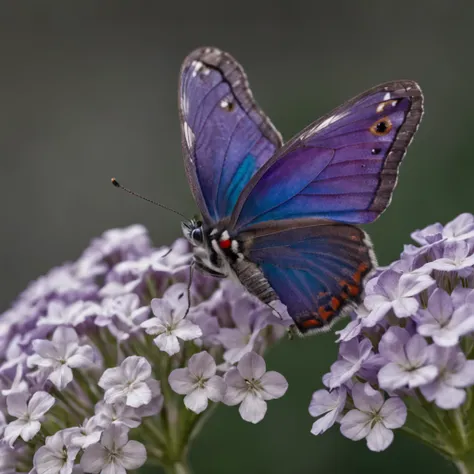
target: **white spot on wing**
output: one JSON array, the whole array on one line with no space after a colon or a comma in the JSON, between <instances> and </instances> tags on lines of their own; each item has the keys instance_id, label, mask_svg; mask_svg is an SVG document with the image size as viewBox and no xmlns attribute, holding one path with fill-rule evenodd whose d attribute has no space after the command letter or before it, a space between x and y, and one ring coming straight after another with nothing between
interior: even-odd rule
<instances>
[{"instance_id":1,"label":"white spot on wing","mask_svg":"<svg viewBox=\"0 0 474 474\"><path fill-rule=\"evenodd\" d=\"M195 140L195 136L193 132L187 123L188 122L184 122L183 125L184 136L187 146L191 151L194 147Z\"/></svg>"},{"instance_id":2,"label":"white spot on wing","mask_svg":"<svg viewBox=\"0 0 474 474\"><path fill-rule=\"evenodd\" d=\"M331 116L327 118L320 123L313 127L301 136L302 139L305 139L315 134L321 130L327 127L333 123L347 116L350 112L347 110L345 111Z\"/></svg>"},{"instance_id":3,"label":"white spot on wing","mask_svg":"<svg viewBox=\"0 0 474 474\"><path fill-rule=\"evenodd\" d=\"M222 232L220 239L222 241L229 240L230 238L228 231L227 232L226 230Z\"/></svg>"},{"instance_id":4,"label":"white spot on wing","mask_svg":"<svg viewBox=\"0 0 474 474\"><path fill-rule=\"evenodd\" d=\"M385 101L390 100L391 96L390 92L388 92L384 95L383 100Z\"/></svg>"}]
</instances>

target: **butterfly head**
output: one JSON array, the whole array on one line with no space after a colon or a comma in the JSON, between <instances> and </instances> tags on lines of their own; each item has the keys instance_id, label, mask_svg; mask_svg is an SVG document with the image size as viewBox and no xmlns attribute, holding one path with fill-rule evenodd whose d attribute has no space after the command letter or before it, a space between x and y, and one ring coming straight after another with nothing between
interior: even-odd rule
<instances>
[{"instance_id":1,"label":"butterfly head","mask_svg":"<svg viewBox=\"0 0 474 474\"><path fill-rule=\"evenodd\" d=\"M181 224L183 234L186 239L195 247L202 246L204 242L204 233L202 225L202 222L196 219L192 219L187 221L183 221Z\"/></svg>"}]
</instances>

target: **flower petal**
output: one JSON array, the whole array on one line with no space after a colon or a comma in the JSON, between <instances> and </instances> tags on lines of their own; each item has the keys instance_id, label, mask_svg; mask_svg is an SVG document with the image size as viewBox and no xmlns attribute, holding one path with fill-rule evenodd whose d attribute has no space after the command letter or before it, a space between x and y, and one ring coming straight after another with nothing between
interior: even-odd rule
<instances>
[{"instance_id":1,"label":"flower petal","mask_svg":"<svg viewBox=\"0 0 474 474\"><path fill-rule=\"evenodd\" d=\"M254 352L250 352L245 354L239 362L237 367L242 377L247 380L251 380L253 379L257 380L262 377L266 370L266 365L264 360L261 356Z\"/></svg>"},{"instance_id":2,"label":"flower petal","mask_svg":"<svg viewBox=\"0 0 474 474\"><path fill-rule=\"evenodd\" d=\"M207 379L215 375L216 371L216 364L212 356L206 351L202 351L202 352L195 354L189 359L188 366L189 371L194 377L199 378L203 378Z\"/></svg>"},{"instance_id":3,"label":"flower petal","mask_svg":"<svg viewBox=\"0 0 474 474\"><path fill-rule=\"evenodd\" d=\"M392 443L394 436L392 431L388 429L381 423L377 422L370 432L367 437L367 445L370 450L375 452L379 452L384 450Z\"/></svg>"},{"instance_id":4,"label":"flower petal","mask_svg":"<svg viewBox=\"0 0 474 474\"><path fill-rule=\"evenodd\" d=\"M404 425L407 417L407 410L406 406L400 398L396 397L392 397L386 400L379 413L379 414L383 419L383 423L386 428L392 429L399 428Z\"/></svg>"},{"instance_id":5,"label":"flower petal","mask_svg":"<svg viewBox=\"0 0 474 474\"><path fill-rule=\"evenodd\" d=\"M205 388L207 393L207 397L211 400L215 402L222 401L226 391L227 386L223 378L218 376L213 376L206 382L206 386Z\"/></svg>"},{"instance_id":6,"label":"flower petal","mask_svg":"<svg viewBox=\"0 0 474 474\"><path fill-rule=\"evenodd\" d=\"M48 412L55 403L55 398L49 394L43 391L39 391L34 393L30 400L28 404L28 411L30 415L30 419L34 420L40 418L47 412ZM18 394L14 395L18 397Z\"/></svg>"},{"instance_id":7,"label":"flower petal","mask_svg":"<svg viewBox=\"0 0 474 474\"><path fill-rule=\"evenodd\" d=\"M279 398L284 395L288 388L288 383L284 376L279 373L275 371L271 371L265 373L260 380L263 391L259 392L264 400L269 400Z\"/></svg>"},{"instance_id":8,"label":"flower petal","mask_svg":"<svg viewBox=\"0 0 474 474\"><path fill-rule=\"evenodd\" d=\"M358 410L351 410L342 418L340 430L343 435L348 438L355 441L365 438L370 432L370 426L372 418L369 413L364 413Z\"/></svg>"},{"instance_id":9,"label":"flower petal","mask_svg":"<svg viewBox=\"0 0 474 474\"><path fill-rule=\"evenodd\" d=\"M239 408L239 412L243 420L253 423L257 423L261 421L264 417L267 410L267 403L259 397L252 392L248 392L246 396L242 402Z\"/></svg>"},{"instance_id":10,"label":"flower petal","mask_svg":"<svg viewBox=\"0 0 474 474\"><path fill-rule=\"evenodd\" d=\"M122 447L122 455L120 459L121 464L128 470L137 469L143 465L147 459L147 455L145 447L142 443L132 440Z\"/></svg>"},{"instance_id":11,"label":"flower petal","mask_svg":"<svg viewBox=\"0 0 474 474\"><path fill-rule=\"evenodd\" d=\"M208 405L208 401L207 392L204 388L196 388L187 395L186 395L184 399L184 403L187 408L195 413L199 414L206 409Z\"/></svg>"},{"instance_id":12,"label":"flower petal","mask_svg":"<svg viewBox=\"0 0 474 474\"><path fill-rule=\"evenodd\" d=\"M188 368L179 368L172 371L168 379L170 385L173 391L179 394L184 395L190 393L194 388L195 381L191 377L190 372Z\"/></svg>"}]
</instances>

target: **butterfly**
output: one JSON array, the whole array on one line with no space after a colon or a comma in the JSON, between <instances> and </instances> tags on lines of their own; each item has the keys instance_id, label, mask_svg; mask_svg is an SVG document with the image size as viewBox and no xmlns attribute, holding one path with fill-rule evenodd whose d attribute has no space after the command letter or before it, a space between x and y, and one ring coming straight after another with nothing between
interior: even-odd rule
<instances>
[{"instance_id":1,"label":"butterfly","mask_svg":"<svg viewBox=\"0 0 474 474\"><path fill-rule=\"evenodd\" d=\"M194 265L201 271L216 277L232 277L263 302L270 305L282 302L300 333L327 330L335 320L360 302L365 280L377 264L368 234L355 225L373 222L387 208L397 182L398 168L420 122L423 111L423 95L416 81L404 80L384 83L359 95L308 126L285 144L280 134L255 101L243 68L231 55L216 48L203 48L193 51L182 64L179 87L179 108L185 169L188 181L202 218L182 222L183 234L192 245Z\"/></svg>"}]
</instances>

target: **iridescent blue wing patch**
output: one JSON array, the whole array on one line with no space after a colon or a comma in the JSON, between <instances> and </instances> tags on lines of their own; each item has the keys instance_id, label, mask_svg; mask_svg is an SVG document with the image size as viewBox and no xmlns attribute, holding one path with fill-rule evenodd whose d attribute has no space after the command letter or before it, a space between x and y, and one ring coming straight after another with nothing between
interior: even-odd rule
<instances>
[{"instance_id":1,"label":"iridescent blue wing patch","mask_svg":"<svg viewBox=\"0 0 474 474\"><path fill-rule=\"evenodd\" d=\"M185 165L188 180L195 199L203 216L205 223L209 225L230 216L243 189L255 173L281 146L281 136L254 100L245 74L242 68L232 56L215 48L201 48L190 54L184 61L181 72L179 90L179 104Z\"/></svg>"}]
</instances>

